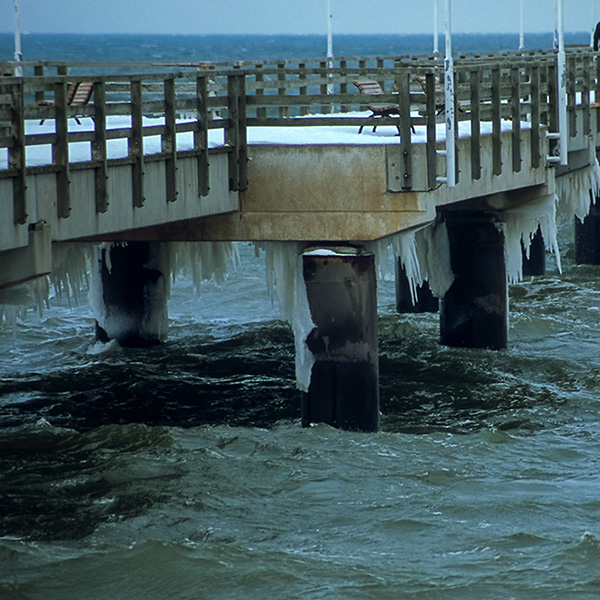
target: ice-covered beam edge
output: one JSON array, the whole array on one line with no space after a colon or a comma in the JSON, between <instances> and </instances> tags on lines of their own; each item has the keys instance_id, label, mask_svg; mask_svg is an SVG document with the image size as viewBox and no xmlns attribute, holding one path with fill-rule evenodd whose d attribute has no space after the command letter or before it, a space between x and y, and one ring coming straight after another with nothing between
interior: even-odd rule
<instances>
[{"instance_id":1,"label":"ice-covered beam edge","mask_svg":"<svg viewBox=\"0 0 600 600\"><path fill-rule=\"evenodd\" d=\"M82 299L82 293L88 288L88 299L92 306L100 306L94 296L99 291L90 285L90 275L98 249L105 251L122 244L118 242L97 245L88 243L64 242L52 244L52 272L48 275L4 291L0 296L0 324L13 329L18 319L26 319L27 311L33 309L43 314L44 307L50 305L52 296L65 297L69 303L78 304ZM235 244L231 242L173 242L168 245L168 265L164 266L173 281L182 275L191 278L196 293L200 293L202 282L211 280L220 285L225 283L230 267L238 261ZM108 271L112 269L109 252L105 252Z\"/></svg>"},{"instance_id":2,"label":"ice-covered beam edge","mask_svg":"<svg viewBox=\"0 0 600 600\"><path fill-rule=\"evenodd\" d=\"M596 156L594 146L590 144L590 156L589 165L555 179L556 195L558 199L557 217L561 220L569 220L576 216L582 222L589 213L591 206L590 191L593 198L600 197L600 165Z\"/></svg>"}]
</instances>

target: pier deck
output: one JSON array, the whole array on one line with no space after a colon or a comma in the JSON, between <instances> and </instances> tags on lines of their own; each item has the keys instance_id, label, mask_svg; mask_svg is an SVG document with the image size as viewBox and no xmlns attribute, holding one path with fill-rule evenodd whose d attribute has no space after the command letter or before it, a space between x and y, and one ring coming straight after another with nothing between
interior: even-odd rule
<instances>
[{"instance_id":1,"label":"pier deck","mask_svg":"<svg viewBox=\"0 0 600 600\"><path fill-rule=\"evenodd\" d=\"M430 57L357 58L229 64L137 65L26 64L24 78L3 77L0 86L0 255L37 244L68 241L185 240L229 240L370 241L433 221L440 206L489 198L496 210L554 191L554 176L590 164L599 128L596 104L598 54L584 47L568 51L569 166L556 169L551 161L558 142L547 134L557 131L556 55L553 51L458 56L455 62L458 129L457 185L452 189L439 181L445 176L443 114L439 115L441 60ZM375 134L368 125L360 136L358 131L369 112L352 82L361 79L378 79L386 93L377 99L400 106L400 117L382 119ZM92 99L84 106L68 106L66 90L73 82L94 81Z\"/></svg>"}]
</instances>

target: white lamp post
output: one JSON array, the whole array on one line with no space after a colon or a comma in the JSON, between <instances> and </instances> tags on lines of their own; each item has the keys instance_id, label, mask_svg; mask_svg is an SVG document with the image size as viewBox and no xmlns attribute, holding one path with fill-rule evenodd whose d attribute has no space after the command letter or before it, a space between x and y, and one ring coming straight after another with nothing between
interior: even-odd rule
<instances>
[{"instance_id":1,"label":"white lamp post","mask_svg":"<svg viewBox=\"0 0 600 600\"><path fill-rule=\"evenodd\" d=\"M524 45L524 19L523 0L520 0L520 26L519 47L519 51L523 51L525 46Z\"/></svg>"},{"instance_id":2,"label":"white lamp post","mask_svg":"<svg viewBox=\"0 0 600 600\"><path fill-rule=\"evenodd\" d=\"M560 165L568 165L568 134L566 78L566 59L564 41L563 4L563 0L556 0L557 16L558 48L557 61L558 95L558 121L560 152Z\"/></svg>"},{"instance_id":3,"label":"white lamp post","mask_svg":"<svg viewBox=\"0 0 600 600\"><path fill-rule=\"evenodd\" d=\"M446 176L441 180L451 187L455 187L456 183L456 159L455 136L456 127L455 108L454 69L452 51L451 26L451 0L445 0L446 21L445 42L444 77L445 104L446 140L446 148L445 152L446 162Z\"/></svg>"},{"instance_id":4,"label":"white lamp post","mask_svg":"<svg viewBox=\"0 0 600 600\"><path fill-rule=\"evenodd\" d=\"M15 50L14 57L16 62L18 63L22 62L23 58L22 50L21 45L21 29L19 11L19 0L14 0L15 22ZM17 65L14 70L15 76L20 77L23 75L23 70L22 66Z\"/></svg>"},{"instance_id":5,"label":"white lamp post","mask_svg":"<svg viewBox=\"0 0 600 600\"><path fill-rule=\"evenodd\" d=\"M433 0L433 38L434 36L433 45L433 51L435 55L439 54L439 45L438 22L438 0Z\"/></svg>"}]
</instances>

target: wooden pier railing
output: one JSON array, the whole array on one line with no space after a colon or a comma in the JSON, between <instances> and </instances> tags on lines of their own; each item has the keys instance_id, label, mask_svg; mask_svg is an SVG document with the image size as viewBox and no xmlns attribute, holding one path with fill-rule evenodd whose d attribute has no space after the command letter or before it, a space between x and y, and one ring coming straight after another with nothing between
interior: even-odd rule
<instances>
[{"instance_id":1,"label":"wooden pier railing","mask_svg":"<svg viewBox=\"0 0 600 600\"><path fill-rule=\"evenodd\" d=\"M176 165L180 156L196 156L201 194L209 192L209 154L225 151L229 156L229 180L232 191L246 187L247 129L254 127L352 126L358 128L366 118L354 113L365 109L365 102L351 82L361 79L377 79L385 93L377 101L400 106L400 118L387 117L381 123L399 127L404 174L402 190L412 190L413 126L424 126L429 189L436 187L445 167L437 152L445 146L435 127L443 120L442 63L438 56L317 59L313 60L156 65L24 63L25 77L3 76L0 80L0 178L13 178L14 222L25 223L27 174L40 171L55 172L59 192L58 215L63 218L70 216L69 170L94 168L97 212L107 211L106 181L109 164L132 164L133 205L144 205L144 162L160 160L166 162L166 201L176 201ZM521 170L521 139L530 136L531 166L539 166L546 146L542 131L557 131L556 53L533 51L526 53L459 55L455 61L457 119L470 122L471 178L481 178L482 162L480 142L485 122L493 138L493 175L500 175L506 169ZM567 83L570 135L575 135L578 125L588 133L592 125L591 110L600 95L600 55L585 48L569 48L567 55ZM72 83L93 81L93 94L86 105L68 104L67 92ZM25 157L35 147L50 148L48 164L32 165ZM502 165L502 130L511 127L511 165ZM74 117L91 117L93 125L69 129L68 120ZM87 157L74 159L73 144L88 147ZM109 148L120 139L127 149L115 157ZM160 148L149 151L146 144L151 137L160 137ZM25 125L44 121L47 127L31 130ZM193 141L184 147L179 135L188 133ZM583 109L583 123L577 122L575 108ZM1 72L6 73L12 65L5 62ZM557 142L550 141L551 153Z\"/></svg>"}]
</instances>

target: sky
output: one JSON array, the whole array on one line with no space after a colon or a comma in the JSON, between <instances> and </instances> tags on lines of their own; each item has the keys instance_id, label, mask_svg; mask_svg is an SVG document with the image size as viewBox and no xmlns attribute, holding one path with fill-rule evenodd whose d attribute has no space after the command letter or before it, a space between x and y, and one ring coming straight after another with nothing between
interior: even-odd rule
<instances>
[{"instance_id":1,"label":"sky","mask_svg":"<svg viewBox=\"0 0 600 600\"><path fill-rule=\"evenodd\" d=\"M111 33L196 34L326 34L326 0L18 0L20 8L21 32L26 33ZM433 0L332 0L333 33L427 33L433 31ZM456 32L494 33L519 31L519 0L452 0L452 29ZM600 18L600 0L563 0L565 31L590 31ZM523 0L525 32L553 31L556 22L555 0ZM0 0L0 32L13 32L15 25L14 0ZM445 0L438 0L439 29L443 32Z\"/></svg>"}]
</instances>

